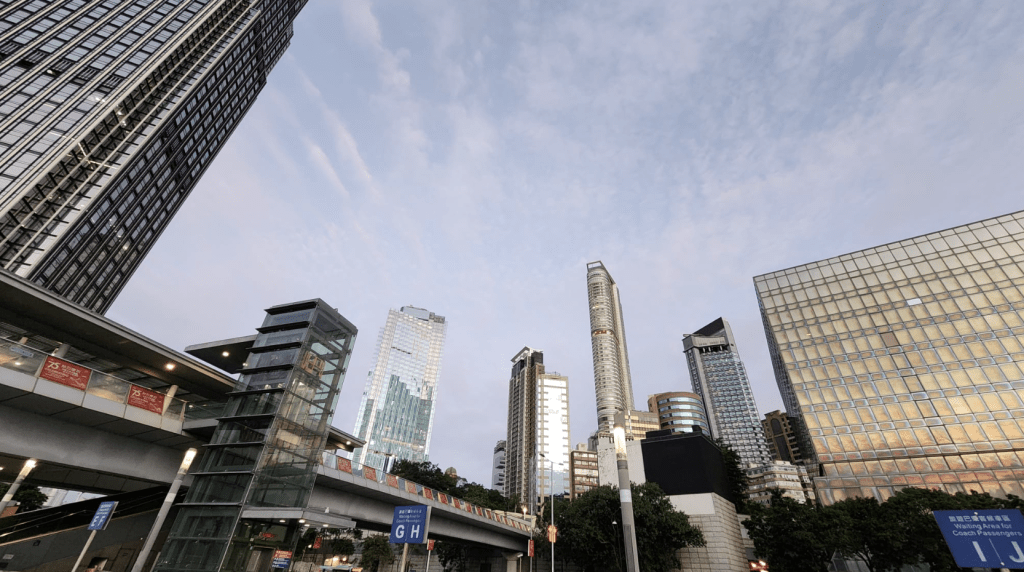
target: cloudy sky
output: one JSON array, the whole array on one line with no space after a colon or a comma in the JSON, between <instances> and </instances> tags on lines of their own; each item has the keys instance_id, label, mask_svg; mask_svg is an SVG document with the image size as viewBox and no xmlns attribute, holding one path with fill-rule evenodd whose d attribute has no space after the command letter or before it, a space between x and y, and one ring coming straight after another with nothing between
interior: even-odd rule
<instances>
[{"instance_id":1,"label":"cloudy sky","mask_svg":"<svg viewBox=\"0 0 1024 572\"><path fill-rule=\"evenodd\" d=\"M569 376L573 443L584 441L596 424L585 274L586 262L602 259L621 288L636 400L655 392L690 389L680 338L722 315L733 324L762 414L781 407L751 281L756 275L1024 208L1024 2L851 2L604 1L310 0L295 23L295 38L257 102L108 315L172 347L252 333L270 305L319 296L338 308L361 332L334 422L349 432L388 308L422 306L450 319L430 459L478 482L489 483L492 447L504 434L510 358L526 345L545 350L547 367Z\"/></svg>"}]
</instances>

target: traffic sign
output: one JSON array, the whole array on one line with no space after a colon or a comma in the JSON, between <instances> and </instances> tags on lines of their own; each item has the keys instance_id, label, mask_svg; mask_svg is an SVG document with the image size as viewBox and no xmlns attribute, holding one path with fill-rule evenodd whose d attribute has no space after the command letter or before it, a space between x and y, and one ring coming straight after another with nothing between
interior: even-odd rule
<instances>
[{"instance_id":1,"label":"traffic sign","mask_svg":"<svg viewBox=\"0 0 1024 572\"><path fill-rule=\"evenodd\" d=\"M1024 568L1024 517L1019 510L958 510L932 512L958 566L966 568Z\"/></svg>"},{"instance_id":2,"label":"traffic sign","mask_svg":"<svg viewBox=\"0 0 1024 572\"><path fill-rule=\"evenodd\" d=\"M292 552L283 550L275 550L273 554L272 564L272 568L289 568L292 556Z\"/></svg>"},{"instance_id":3,"label":"traffic sign","mask_svg":"<svg viewBox=\"0 0 1024 572\"><path fill-rule=\"evenodd\" d=\"M106 502L101 502L87 528L89 530L104 530L106 527L118 503L117 501L104 501Z\"/></svg>"},{"instance_id":4,"label":"traffic sign","mask_svg":"<svg viewBox=\"0 0 1024 572\"><path fill-rule=\"evenodd\" d=\"M390 536L390 542L394 544L421 544L426 541L430 512L430 507L423 505L413 505L411 506L399 506L395 508Z\"/></svg>"}]
</instances>

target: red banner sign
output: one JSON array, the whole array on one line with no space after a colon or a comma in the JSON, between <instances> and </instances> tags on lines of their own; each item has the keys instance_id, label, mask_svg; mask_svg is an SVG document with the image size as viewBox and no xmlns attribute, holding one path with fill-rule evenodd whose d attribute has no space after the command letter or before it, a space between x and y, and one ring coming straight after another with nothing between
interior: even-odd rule
<instances>
[{"instance_id":1,"label":"red banner sign","mask_svg":"<svg viewBox=\"0 0 1024 572\"><path fill-rule=\"evenodd\" d=\"M376 481L377 477L376 470L370 467L363 467L363 474L365 478Z\"/></svg>"},{"instance_id":2,"label":"red banner sign","mask_svg":"<svg viewBox=\"0 0 1024 572\"><path fill-rule=\"evenodd\" d=\"M40 374L41 378L84 391L86 389L91 372L90 369L68 362L52 356L48 356Z\"/></svg>"},{"instance_id":3,"label":"red banner sign","mask_svg":"<svg viewBox=\"0 0 1024 572\"><path fill-rule=\"evenodd\" d=\"M535 540L531 539L528 542L528 556L532 558L533 556L534 558L534 541Z\"/></svg>"},{"instance_id":4,"label":"red banner sign","mask_svg":"<svg viewBox=\"0 0 1024 572\"><path fill-rule=\"evenodd\" d=\"M416 484L410 481L405 481L405 484L406 492L413 494L417 494Z\"/></svg>"},{"instance_id":5,"label":"red banner sign","mask_svg":"<svg viewBox=\"0 0 1024 572\"><path fill-rule=\"evenodd\" d=\"M434 500L434 494L432 490L428 488L424 487L422 492L424 497L430 500Z\"/></svg>"},{"instance_id":6,"label":"red banner sign","mask_svg":"<svg viewBox=\"0 0 1024 572\"><path fill-rule=\"evenodd\" d=\"M427 541L427 550L429 551L433 551L434 549L434 545L435 541L431 539Z\"/></svg>"},{"instance_id":7,"label":"red banner sign","mask_svg":"<svg viewBox=\"0 0 1024 572\"><path fill-rule=\"evenodd\" d=\"M386 479L387 485L398 489L398 479L396 475L387 474Z\"/></svg>"},{"instance_id":8,"label":"red banner sign","mask_svg":"<svg viewBox=\"0 0 1024 572\"><path fill-rule=\"evenodd\" d=\"M339 457L337 460L337 466L338 470L352 474L352 463L350 459L343 458Z\"/></svg>"},{"instance_id":9,"label":"red banner sign","mask_svg":"<svg viewBox=\"0 0 1024 572\"><path fill-rule=\"evenodd\" d=\"M163 414L163 407L166 395L132 384L129 390L127 404L132 406L159 414Z\"/></svg>"}]
</instances>

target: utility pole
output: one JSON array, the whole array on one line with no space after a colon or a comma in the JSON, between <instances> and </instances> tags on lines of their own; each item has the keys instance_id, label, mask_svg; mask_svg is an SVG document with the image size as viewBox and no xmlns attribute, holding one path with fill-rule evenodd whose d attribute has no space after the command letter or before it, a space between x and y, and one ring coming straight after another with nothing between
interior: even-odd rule
<instances>
[{"instance_id":1,"label":"utility pole","mask_svg":"<svg viewBox=\"0 0 1024 572\"><path fill-rule=\"evenodd\" d=\"M620 411L615 414L613 433L616 451L616 461L618 473L619 489L623 528L627 572L639 572L639 568L635 530L635 525L631 494L631 485L629 476L625 432L625 413Z\"/></svg>"}]
</instances>

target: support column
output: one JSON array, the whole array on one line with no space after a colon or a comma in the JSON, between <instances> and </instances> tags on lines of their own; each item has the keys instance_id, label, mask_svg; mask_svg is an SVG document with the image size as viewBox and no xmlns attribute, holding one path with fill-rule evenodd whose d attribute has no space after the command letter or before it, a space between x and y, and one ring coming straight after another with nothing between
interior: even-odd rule
<instances>
[{"instance_id":1,"label":"support column","mask_svg":"<svg viewBox=\"0 0 1024 572\"><path fill-rule=\"evenodd\" d=\"M502 551L502 556L505 558L506 564L505 572L518 572L519 560L523 557L523 553L519 552L510 552Z\"/></svg>"}]
</instances>

